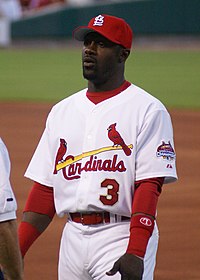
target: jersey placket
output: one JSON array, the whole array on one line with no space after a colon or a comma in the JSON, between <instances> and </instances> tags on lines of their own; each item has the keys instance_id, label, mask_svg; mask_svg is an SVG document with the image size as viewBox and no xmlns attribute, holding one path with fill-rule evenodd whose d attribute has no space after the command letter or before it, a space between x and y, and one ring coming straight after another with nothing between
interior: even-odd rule
<instances>
[{"instance_id":1,"label":"jersey placket","mask_svg":"<svg viewBox=\"0 0 200 280\"><path fill-rule=\"evenodd\" d=\"M87 120L86 121L84 139L83 141L82 152L87 152L94 150L96 131L98 110L95 106L88 114ZM82 170L81 175L80 182L78 187L76 196L77 200L77 211L87 211L87 209L88 199L90 195L91 179L92 175L91 172L89 172ZM82 167L84 166L87 161L88 161L89 157L86 157L82 159Z\"/></svg>"}]
</instances>

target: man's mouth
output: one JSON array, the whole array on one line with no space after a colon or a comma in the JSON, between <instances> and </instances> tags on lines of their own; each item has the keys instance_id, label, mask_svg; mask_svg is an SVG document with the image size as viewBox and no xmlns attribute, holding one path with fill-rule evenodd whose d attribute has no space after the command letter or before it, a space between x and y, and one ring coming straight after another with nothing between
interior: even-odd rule
<instances>
[{"instance_id":1,"label":"man's mouth","mask_svg":"<svg viewBox=\"0 0 200 280\"><path fill-rule=\"evenodd\" d=\"M83 60L83 66L89 68L94 67L94 66L96 63L95 59L89 57L85 57Z\"/></svg>"},{"instance_id":2,"label":"man's mouth","mask_svg":"<svg viewBox=\"0 0 200 280\"><path fill-rule=\"evenodd\" d=\"M84 67L89 68L93 67L94 66L94 62L85 62L83 63Z\"/></svg>"}]
</instances>

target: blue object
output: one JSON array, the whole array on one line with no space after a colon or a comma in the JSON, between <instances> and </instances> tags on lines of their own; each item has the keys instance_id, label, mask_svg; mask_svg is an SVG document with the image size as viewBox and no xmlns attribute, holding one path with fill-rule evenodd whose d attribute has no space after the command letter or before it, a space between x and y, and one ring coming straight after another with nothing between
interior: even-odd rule
<instances>
[{"instance_id":1,"label":"blue object","mask_svg":"<svg viewBox=\"0 0 200 280\"><path fill-rule=\"evenodd\" d=\"M2 271L0 269L0 280L4 280L4 276Z\"/></svg>"}]
</instances>

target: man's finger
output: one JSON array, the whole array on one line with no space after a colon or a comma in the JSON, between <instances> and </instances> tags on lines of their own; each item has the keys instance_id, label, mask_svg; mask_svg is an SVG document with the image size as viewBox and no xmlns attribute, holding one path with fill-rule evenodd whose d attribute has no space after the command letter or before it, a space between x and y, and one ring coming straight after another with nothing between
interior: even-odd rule
<instances>
[{"instance_id":1,"label":"man's finger","mask_svg":"<svg viewBox=\"0 0 200 280\"><path fill-rule=\"evenodd\" d=\"M111 276L117 273L119 269L119 262L118 261L116 262L115 263L110 271L109 271L105 273L109 276Z\"/></svg>"},{"instance_id":2,"label":"man's finger","mask_svg":"<svg viewBox=\"0 0 200 280\"><path fill-rule=\"evenodd\" d=\"M111 276L117 273L118 270L112 269L110 271L106 272L106 275Z\"/></svg>"}]
</instances>

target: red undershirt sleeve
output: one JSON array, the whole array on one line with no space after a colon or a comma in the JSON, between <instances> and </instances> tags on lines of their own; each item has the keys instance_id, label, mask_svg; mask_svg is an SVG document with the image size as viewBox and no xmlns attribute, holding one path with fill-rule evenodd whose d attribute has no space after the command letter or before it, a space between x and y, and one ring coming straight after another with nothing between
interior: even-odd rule
<instances>
[{"instance_id":1,"label":"red undershirt sleeve","mask_svg":"<svg viewBox=\"0 0 200 280\"><path fill-rule=\"evenodd\" d=\"M53 189L52 187L48 187L39 183L35 182L28 196L28 198L26 202L25 207L23 212L35 212L41 214L47 215L48 216L52 219L55 213L55 207L54 202Z\"/></svg>"},{"instance_id":2,"label":"red undershirt sleeve","mask_svg":"<svg viewBox=\"0 0 200 280\"><path fill-rule=\"evenodd\" d=\"M40 214L46 215L51 219L53 219L53 217L56 211L55 210L54 200L53 193L53 188L42 185L38 183L34 183L34 184L28 196L28 198L23 212L34 212ZM39 237L42 232L41 232L34 226L32 224L25 221L22 221L19 226L18 233L19 243L22 256L23 257L24 257L26 253L35 240Z\"/></svg>"},{"instance_id":3,"label":"red undershirt sleeve","mask_svg":"<svg viewBox=\"0 0 200 280\"><path fill-rule=\"evenodd\" d=\"M157 204L164 180L164 177L158 178L152 178L139 181L135 182L135 190L133 202L132 207L132 214L130 228L130 234L129 243L127 249L127 253L136 255L143 258L145 254L149 239L151 237L154 227L156 212Z\"/></svg>"}]
</instances>

